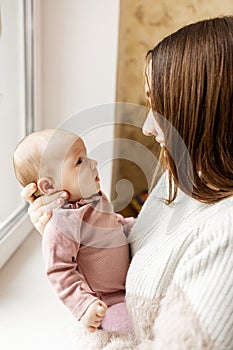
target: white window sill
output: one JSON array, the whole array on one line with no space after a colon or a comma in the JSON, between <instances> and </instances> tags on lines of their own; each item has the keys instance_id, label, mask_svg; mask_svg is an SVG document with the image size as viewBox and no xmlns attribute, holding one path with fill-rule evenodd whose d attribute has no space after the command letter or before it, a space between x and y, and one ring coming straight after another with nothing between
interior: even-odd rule
<instances>
[{"instance_id":1,"label":"white window sill","mask_svg":"<svg viewBox=\"0 0 233 350\"><path fill-rule=\"evenodd\" d=\"M0 270L2 267L13 254L22 243L28 235L32 232L33 228L33 226L30 221L30 220L28 215L26 211L18 220L14 225L5 235L0 241Z\"/></svg>"},{"instance_id":2,"label":"white window sill","mask_svg":"<svg viewBox=\"0 0 233 350\"><path fill-rule=\"evenodd\" d=\"M74 322L74 318L58 299L48 282L44 270L44 265L41 253L41 237L37 232L33 232L23 243L16 252L0 271L0 284L1 288L0 309L0 320L1 348L11 350L19 349L30 350L49 350L54 349L58 350L71 349L71 332ZM17 233L21 236L21 232Z\"/></svg>"}]
</instances>

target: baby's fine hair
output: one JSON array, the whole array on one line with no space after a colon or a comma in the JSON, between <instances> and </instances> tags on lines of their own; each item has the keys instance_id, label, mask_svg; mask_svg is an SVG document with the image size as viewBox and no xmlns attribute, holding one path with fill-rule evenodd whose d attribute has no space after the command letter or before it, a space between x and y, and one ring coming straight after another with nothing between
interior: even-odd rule
<instances>
[{"instance_id":1,"label":"baby's fine hair","mask_svg":"<svg viewBox=\"0 0 233 350\"><path fill-rule=\"evenodd\" d=\"M52 137L55 138L63 137L66 135L71 133L65 130L59 129L44 129L42 130L33 132L22 139L17 146L14 152L13 159L13 163L15 174L17 179L23 187L30 183L36 183L40 177L40 173L43 156L47 146Z\"/></svg>"},{"instance_id":2,"label":"baby's fine hair","mask_svg":"<svg viewBox=\"0 0 233 350\"><path fill-rule=\"evenodd\" d=\"M17 146L14 152L13 159L13 163L15 174L17 179L23 187L30 183L37 183L38 179L39 179L40 169L43 153L50 139L55 131L54 129L46 129L34 132L28 135L21 140Z\"/></svg>"}]
</instances>

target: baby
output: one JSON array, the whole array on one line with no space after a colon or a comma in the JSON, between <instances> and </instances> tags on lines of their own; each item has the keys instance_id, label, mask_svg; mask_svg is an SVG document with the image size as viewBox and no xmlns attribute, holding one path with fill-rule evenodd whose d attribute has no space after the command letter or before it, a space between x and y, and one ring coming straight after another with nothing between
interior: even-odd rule
<instances>
[{"instance_id":1,"label":"baby","mask_svg":"<svg viewBox=\"0 0 233 350\"><path fill-rule=\"evenodd\" d=\"M132 226L134 218L124 218L113 212L112 206L100 189L100 181L97 169L97 162L87 157L87 152L83 140L75 134L59 129L49 129L32 133L24 138L17 147L14 153L14 167L16 176L22 187L33 182L37 184L38 190L35 196L46 196L61 190L66 190L69 194L69 200L60 208L53 210L53 215L45 228L42 243L43 253L48 277L58 296L70 310L76 319L82 323L90 332L94 332L99 328L127 333L131 333L131 325L125 303L125 280L130 261L129 247L125 233L126 229Z\"/></svg>"}]
</instances>

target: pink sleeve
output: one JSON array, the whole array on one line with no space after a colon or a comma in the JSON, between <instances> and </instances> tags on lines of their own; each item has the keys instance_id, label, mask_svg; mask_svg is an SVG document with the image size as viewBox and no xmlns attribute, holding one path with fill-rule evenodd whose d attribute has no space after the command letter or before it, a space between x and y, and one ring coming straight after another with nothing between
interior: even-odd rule
<instances>
[{"instance_id":1,"label":"pink sleeve","mask_svg":"<svg viewBox=\"0 0 233 350\"><path fill-rule=\"evenodd\" d=\"M98 299L97 297L84 289L85 285L82 275L78 272L76 260L80 246L79 243L65 236L64 234L57 231L52 223L49 222L46 227L43 237L42 246L43 254L46 267L47 276L61 301L67 306L77 320L79 320L85 312L91 303Z\"/></svg>"}]
</instances>

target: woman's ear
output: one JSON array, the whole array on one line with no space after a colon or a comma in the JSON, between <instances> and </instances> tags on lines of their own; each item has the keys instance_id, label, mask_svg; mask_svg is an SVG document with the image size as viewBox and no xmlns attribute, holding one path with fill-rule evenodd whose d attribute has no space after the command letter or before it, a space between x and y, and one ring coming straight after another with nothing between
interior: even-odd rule
<instances>
[{"instance_id":1,"label":"woman's ear","mask_svg":"<svg viewBox=\"0 0 233 350\"><path fill-rule=\"evenodd\" d=\"M55 184L53 179L48 177L41 177L37 182L38 189L39 189L41 193L45 195L49 195L55 192L56 192Z\"/></svg>"}]
</instances>

